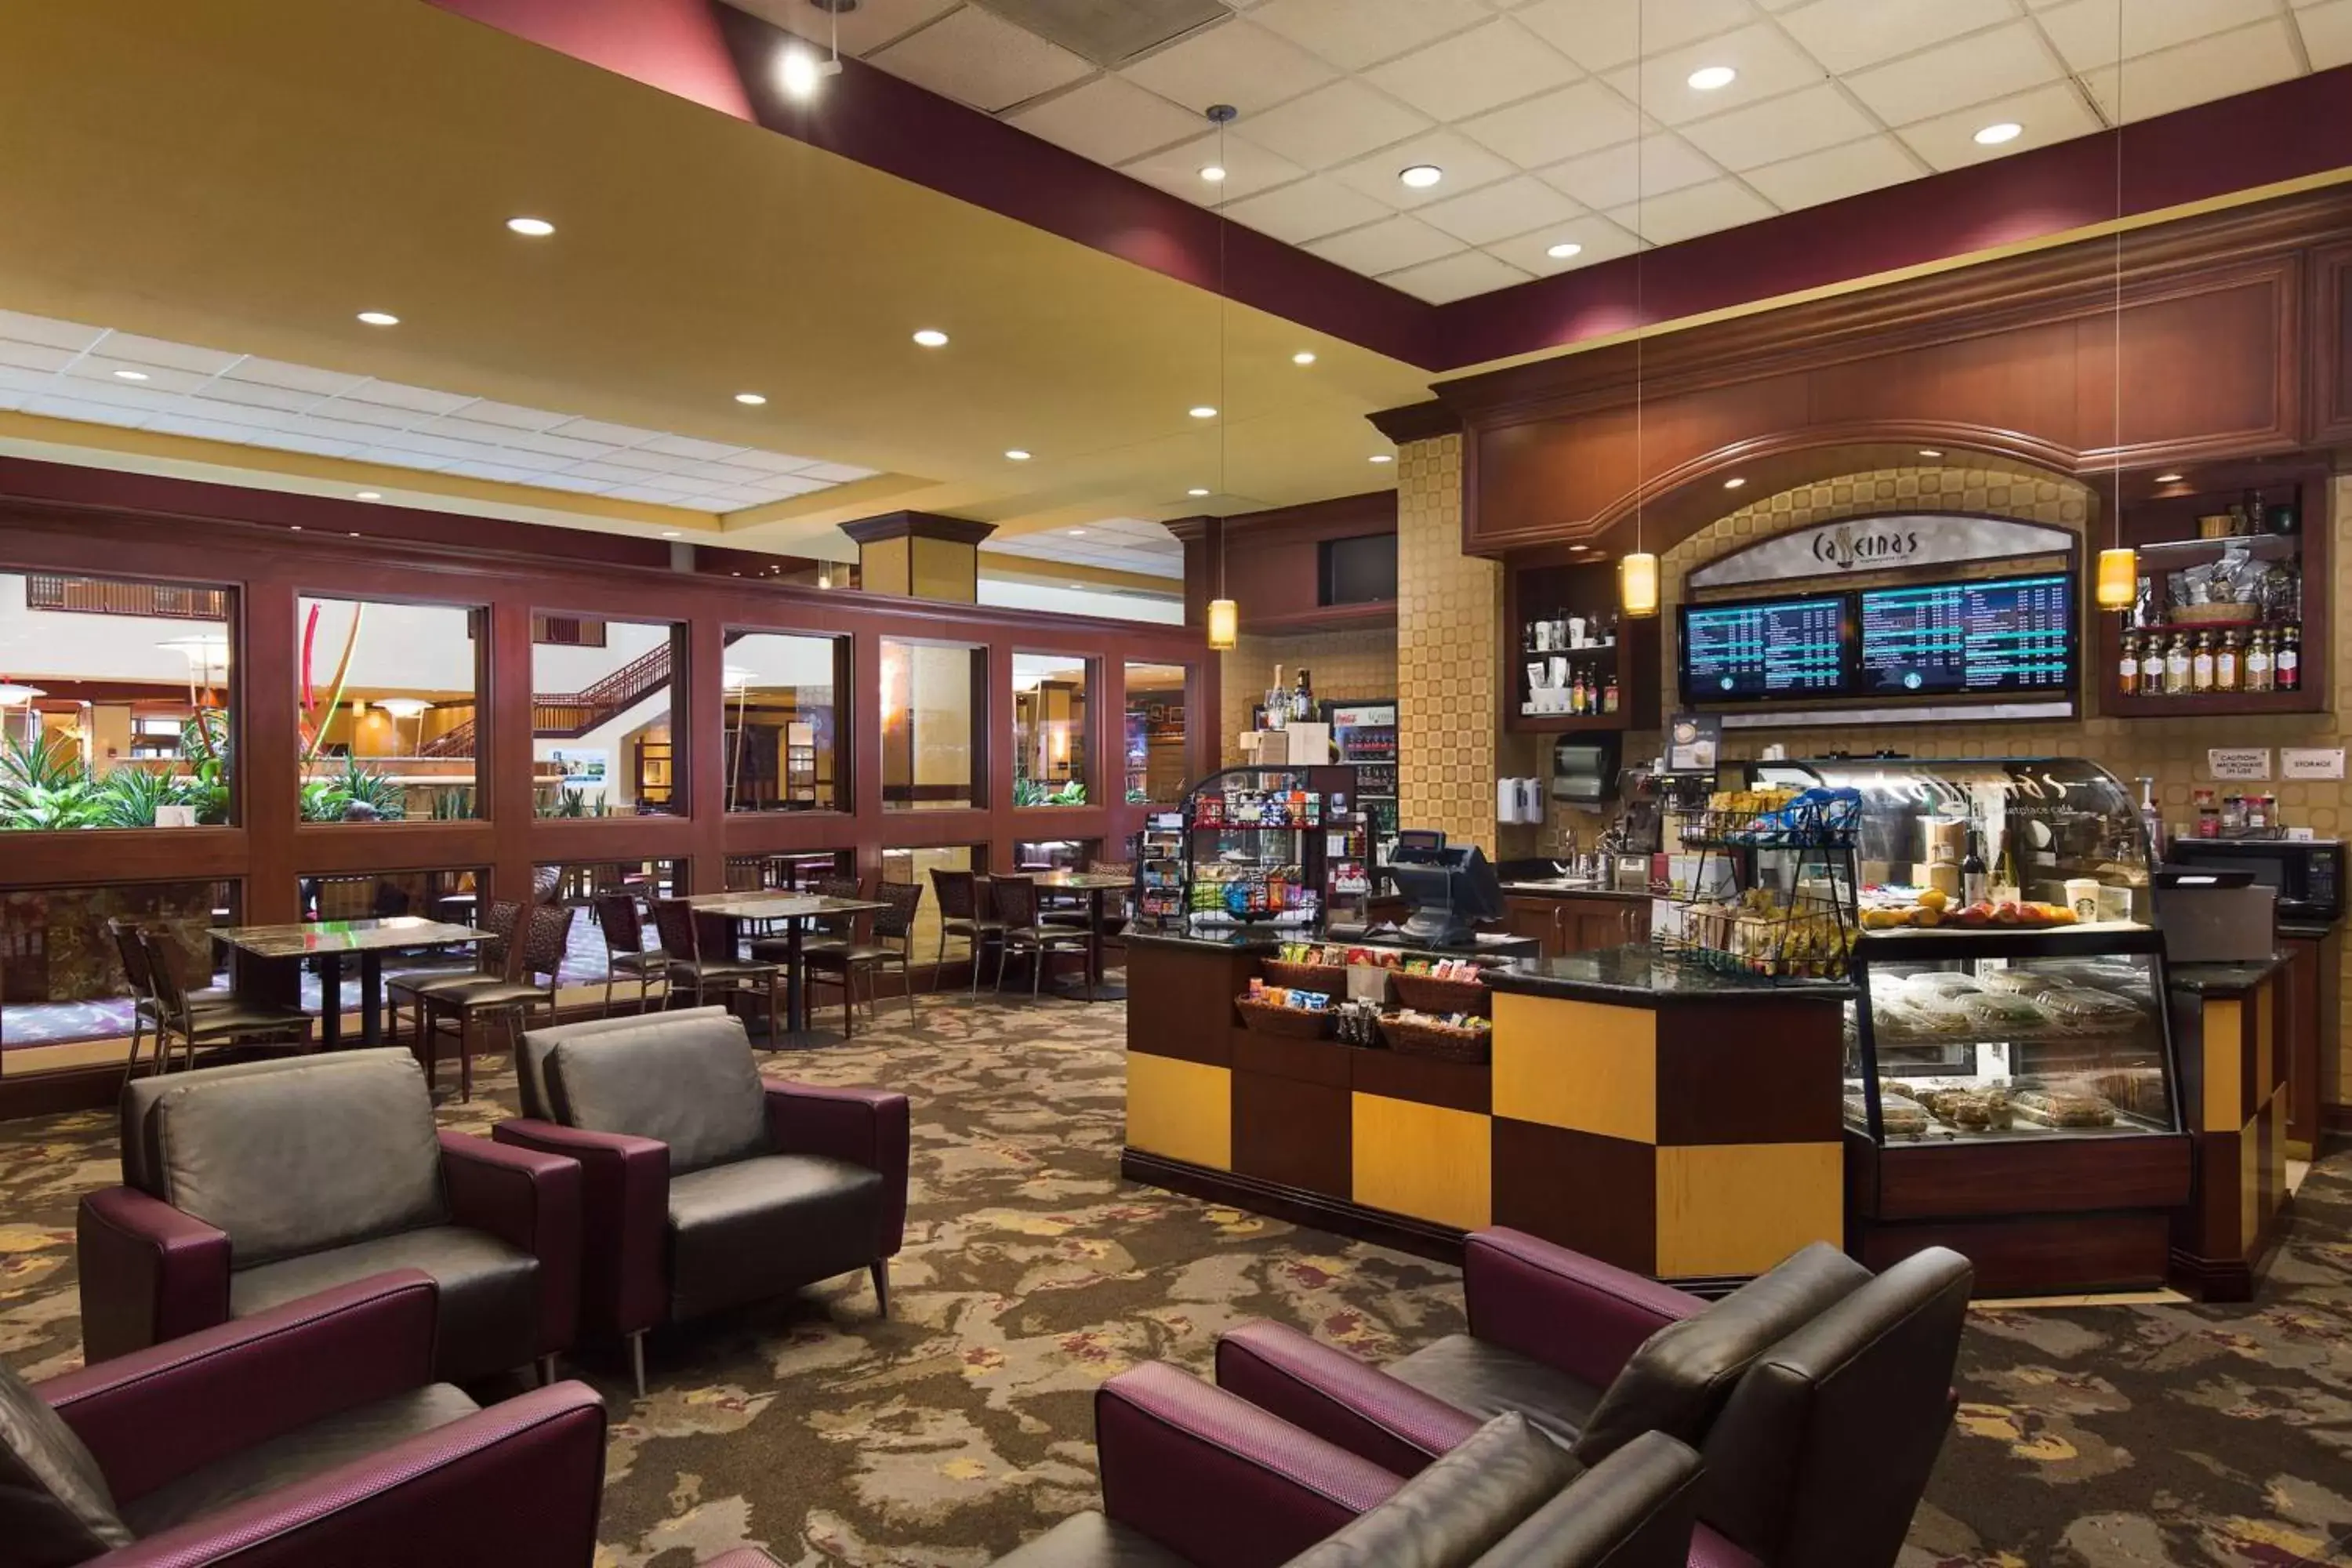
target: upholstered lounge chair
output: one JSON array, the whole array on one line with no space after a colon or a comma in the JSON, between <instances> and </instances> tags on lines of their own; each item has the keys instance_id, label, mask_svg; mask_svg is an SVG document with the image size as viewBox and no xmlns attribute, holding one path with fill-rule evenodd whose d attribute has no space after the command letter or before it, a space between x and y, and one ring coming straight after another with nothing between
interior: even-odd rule
<instances>
[{"instance_id":1,"label":"upholstered lounge chair","mask_svg":"<svg viewBox=\"0 0 2352 1568\"><path fill-rule=\"evenodd\" d=\"M1588 1472L1516 1414L1496 1417L1410 1480L1278 1421L1234 1396L1165 1365L1147 1364L1110 1379L1097 1394L1097 1439L1105 1509L1073 1518L1000 1561L997 1568L1683 1568L1689 1549L1699 1461L1689 1448L1660 1434L1641 1435Z\"/></svg>"},{"instance_id":2,"label":"upholstered lounge chair","mask_svg":"<svg viewBox=\"0 0 2352 1568\"><path fill-rule=\"evenodd\" d=\"M1973 1273L1964 1258L1933 1247L1876 1276L1826 1245L1809 1247L1714 1304L1515 1231L1491 1230L1471 1237L1465 1256L1471 1333L1441 1340L1381 1370L1276 1324L1248 1323L1220 1337L1218 1384L1340 1447L1407 1474L1454 1448L1496 1414L1517 1410L1584 1464L1596 1464L1640 1432L1663 1431L1698 1448L1706 1460L1694 1560L1717 1568L1887 1568L1894 1561L1950 1420L1951 1381Z\"/></svg>"},{"instance_id":3,"label":"upholstered lounge chair","mask_svg":"<svg viewBox=\"0 0 2352 1568\"><path fill-rule=\"evenodd\" d=\"M436 1130L423 1072L407 1051L389 1048L238 1064L128 1084L120 1107L122 1184L84 1197L77 1218L85 1354L100 1362L391 1268L419 1268L439 1285L437 1376L455 1383L541 1361L543 1378L577 1328L583 1173L572 1160Z\"/></svg>"},{"instance_id":4,"label":"upholstered lounge chair","mask_svg":"<svg viewBox=\"0 0 2352 1568\"><path fill-rule=\"evenodd\" d=\"M908 1175L908 1108L905 1095L763 1079L741 1023L717 1006L582 1023L526 1033L518 1063L524 1118L499 1123L493 1134L502 1144L578 1159L583 1167L587 1236L582 1308L589 1332L627 1339L640 1394L644 1387L644 1333L652 1327L778 1296L841 1273L868 1269L883 1312L888 1313L888 1261L902 1246Z\"/></svg>"},{"instance_id":5,"label":"upholstered lounge chair","mask_svg":"<svg viewBox=\"0 0 2352 1568\"><path fill-rule=\"evenodd\" d=\"M0 1367L0 1559L16 1568L194 1568L214 1563L245 1568L583 1568L594 1556L605 1437L604 1405L586 1385L567 1382L483 1409L455 1386L433 1382L436 1288L425 1274L406 1269L341 1286L31 1386Z\"/></svg>"}]
</instances>

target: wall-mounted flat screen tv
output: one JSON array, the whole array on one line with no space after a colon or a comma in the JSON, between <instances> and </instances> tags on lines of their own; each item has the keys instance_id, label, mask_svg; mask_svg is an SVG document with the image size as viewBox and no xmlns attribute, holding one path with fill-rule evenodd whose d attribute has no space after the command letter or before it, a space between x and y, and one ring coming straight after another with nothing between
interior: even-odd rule
<instances>
[{"instance_id":1,"label":"wall-mounted flat screen tv","mask_svg":"<svg viewBox=\"0 0 2352 1568\"><path fill-rule=\"evenodd\" d=\"M1839 594L1679 606L1679 684L1683 701L1688 704L1839 698L1853 695L1849 595Z\"/></svg>"},{"instance_id":2,"label":"wall-mounted flat screen tv","mask_svg":"<svg viewBox=\"0 0 2352 1568\"><path fill-rule=\"evenodd\" d=\"M2073 578L2064 573L1977 581L1959 581L1863 590L1859 595L1859 651L1854 695L1872 698L1949 697L2071 692L2074 688L2077 650Z\"/></svg>"}]
</instances>

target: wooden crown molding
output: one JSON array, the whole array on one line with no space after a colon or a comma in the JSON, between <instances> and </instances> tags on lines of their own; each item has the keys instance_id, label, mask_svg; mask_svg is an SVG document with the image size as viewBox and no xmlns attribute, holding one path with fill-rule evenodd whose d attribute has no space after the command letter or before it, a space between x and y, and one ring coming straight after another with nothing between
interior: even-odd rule
<instances>
[{"instance_id":1,"label":"wooden crown molding","mask_svg":"<svg viewBox=\"0 0 2352 1568\"><path fill-rule=\"evenodd\" d=\"M977 546L996 531L994 524L903 510L841 524L842 531L860 545L907 538L929 539Z\"/></svg>"},{"instance_id":2,"label":"wooden crown molding","mask_svg":"<svg viewBox=\"0 0 2352 1568\"><path fill-rule=\"evenodd\" d=\"M1381 433L1398 445L1461 433L1465 426L1461 412L1442 398L1373 413L1366 417Z\"/></svg>"}]
</instances>

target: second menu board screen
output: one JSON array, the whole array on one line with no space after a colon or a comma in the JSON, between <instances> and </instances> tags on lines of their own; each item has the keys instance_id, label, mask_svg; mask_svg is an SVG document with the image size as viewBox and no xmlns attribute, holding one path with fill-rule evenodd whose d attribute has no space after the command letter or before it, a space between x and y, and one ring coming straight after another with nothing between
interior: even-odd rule
<instances>
[{"instance_id":1,"label":"second menu board screen","mask_svg":"<svg viewBox=\"0 0 2352 1568\"><path fill-rule=\"evenodd\" d=\"M2062 574L1981 582L1961 582L1865 591L1860 595L1861 689L1868 695L1962 694L2063 689L2073 686L2074 614L2071 578Z\"/></svg>"}]
</instances>

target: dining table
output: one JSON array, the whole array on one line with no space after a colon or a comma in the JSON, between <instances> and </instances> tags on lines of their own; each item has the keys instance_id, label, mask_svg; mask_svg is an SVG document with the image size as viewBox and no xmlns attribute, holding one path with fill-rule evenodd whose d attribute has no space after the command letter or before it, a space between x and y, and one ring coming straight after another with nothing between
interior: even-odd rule
<instances>
[{"instance_id":1,"label":"dining table","mask_svg":"<svg viewBox=\"0 0 2352 1568\"><path fill-rule=\"evenodd\" d=\"M299 1004L299 965L305 961L317 962L321 991L320 1037L321 1049L338 1049L341 1043L341 985L345 955L357 955L361 990L360 1043L370 1049L382 1044L383 963L386 952L446 948L490 939L491 933L467 925L412 916L389 917L213 929L212 939L267 970L293 975L292 995L285 995L282 984L269 999L288 1005ZM233 989L243 1000L265 984L242 963L234 966Z\"/></svg>"},{"instance_id":2,"label":"dining table","mask_svg":"<svg viewBox=\"0 0 2352 1568\"><path fill-rule=\"evenodd\" d=\"M745 925L770 923L783 925L787 942L786 984L786 1030L796 1033L807 1027L803 959L803 932L808 922L821 919L850 917L887 910L888 905L870 900L775 890L762 890L693 895L686 900L698 921L709 921L722 933L717 949L730 957L737 957Z\"/></svg>"},{"instance_id":3,"label":"dining table","mask_svg":"<svg viewBox=\"0 0 2352 1568\"><path fill-rule=\"evenodd\" d=\"M1104 978L1105 900L1110 893L1132 887L1132 877L1115 873L1064 869L1032 873L1030 879L1040 891L1085 895L1087 901L1087 963L1085 982L1076 988L1055 987L1065 995L1089 1001L1124 1000L1129 993L1124 986L1107 984Z\"/></svg>"}]
</instances>

